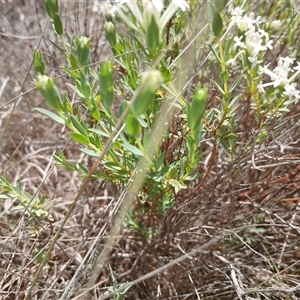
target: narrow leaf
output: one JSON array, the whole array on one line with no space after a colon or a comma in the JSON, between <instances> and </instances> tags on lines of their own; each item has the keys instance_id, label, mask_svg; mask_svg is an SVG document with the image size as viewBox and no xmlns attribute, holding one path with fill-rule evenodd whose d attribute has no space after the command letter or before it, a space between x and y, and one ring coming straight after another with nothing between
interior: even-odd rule
<instances>
[{"instance_id":1,"label":"narrow leaf","mask_svg":"<svg viewBox=\"0 0 300 300\"><path fill-rule=\"evenodd\" d=\"M126 119L126 128L128 133L132 136L136 138L138 138L140 136L141 130L141 126L137 118L131 115L128 115Z\"/></svg>"},{"instance_id":2,"label":"narrow leaf","mask_svg":"<svg viewBox=\"0 0 300 300\"><path fill-rule=\"evenodd\" d=\"M82 124L81 126L81 123L72 115L70 115L70 120L73 126L77 129L80 134L81 132L81 135L84 135L88 140L88 134L86 130Z\"/></svg>"},{"instance_id":3,"label":"narrow leaf","mask_svg":"<svg viewBox=\"0 0 300 300\"><path fill-rule=\"evenodd\" d=\"M123 143L122 146L129 151L135 155L138 156L142 157L143 156L143 152L141 150L134 146L128 143Z\"/></svg>"},{"instance_id":4,"label":"narrow leaf","mask_svg":"<svg viewBox=\"0 0 300 300\"><path fill-rule=\"evenodd\" d=\"M47 116L56 122L60 124L65 125L65 121L60 117L48 110L41 108L35 108L33 109Z\"/></svg>"},{"instance_id":5,"label":"narrow leaf","mask_svg":"<svg viewBox=\"0 0 300 300\"><path fill-rule=\"evenodd\" d=\"M55 13L55 15L53 21L55 31L58 35L62 35L63 33L63 26L60 18L58 14L59 13Z\"/></svg>"},{"instance_id":6,"label":"narrow leaf","mask_svg":"<svg viewBox=\"0 0 300 300\"><path fill-rule=\"evenodd\" d=\"M70 134L70 135L75 141L85 145L89 145L89 140L84 136L78 133L73 132L71 133Z\"/></svg>"},{"instance_id":7,"label":"narrow leaf","mask_svg":"<svg viewBox=\"0 0 300 300\"><path fill-rule=\"evenodd\" d=\"M219 13L220 12L215 12L213 21L212 26L212 30L215 36L218 37L221 35L223 28L223 24L221 16Z\"/></svg>"},{"instance_id":8,"label":"narrow leaf","mask_svg":"<svg viewBox=\"0 0 300 300\"><path fill-rule=\"evenodd\" d=\"M83 148L79 148L80 151L92 157L99 157L100 153L90 149Z\"/></svg>"}]
</instances>

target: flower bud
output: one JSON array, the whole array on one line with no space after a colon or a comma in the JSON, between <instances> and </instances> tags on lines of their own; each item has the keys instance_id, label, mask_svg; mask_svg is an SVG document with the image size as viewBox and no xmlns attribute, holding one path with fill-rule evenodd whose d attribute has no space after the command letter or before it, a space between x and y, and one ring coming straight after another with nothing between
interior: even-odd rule
<instances>
[{"instance_id":1,"label":"flower bud","mask_svg":"<svg viewBox=\"0 0 300 300\"><path fill-rule=\"evenodd\" d=\"M80 36L80 37L77 38L76 43L76 51L77 59L80 65L81 66L85 66L89 64L90 60L89 52L90 42L90 38L88 38Z\"/></svg>"},{"instance_id":2,"label":"flower bud","mask_svg":"<svg viewBox=\"0 0 300 300\"><path fill-rule=\"evenodd\" d=\"M61 99L57 88L55 84L54 79L53 77L49 77L45 75L38 75L38 80L35 84L36 86L41 92L44 97L46 102L49 107L50 108L56 111L60 111L62 108Z\"/></svg>"},{"instance_id":3,"label":"flower bud","mask_svg":"<svg viewBox=\"0 0 300 300\"><path fill-rule=\"evenodd\" d=\"M275 20L271 22L270 27L271 29L276 30L277 30L281 28L281 21L279 20Z\"/></svg>"},{"instance_id":4,"label":"flower bud","mask_svg":"<svg viewBox=\"0 0 300 300\"><path fill-rule=\"evenodd\" d=\"M37 50L34 50L34 61L35 71L39 74L44 75L45 73L45 64L41 51L39 49L35 49Z\"/></svg>"},{"instance_id":5,"label":"flower bud","mask_svg":"<svg viewBox=\"0 0 300 300\"><path fill-rule=\"evenodd\" d=\"M146 72L142 75L142 79L140 85L139 84L140 90L133 104L132 109L131 109L134 116L138 116L145 112L150 105L153 101L155 97L155 94L157 90L160 86L163 81L163 80L162 76L160 72L156 70L153 70Z\"/></svg>"},{"instance_id":6,"label":"flower bud","mask_svg":"<svg viewBox=\"0 0 300 300\"><path fill-rule=\"evenodd\" d=\"M106 22L104 26L105 32L106 33L106 37L111 47L114 49L116 44L116 32L114 24L111 22Z\"/></svg>"}]
</instances>

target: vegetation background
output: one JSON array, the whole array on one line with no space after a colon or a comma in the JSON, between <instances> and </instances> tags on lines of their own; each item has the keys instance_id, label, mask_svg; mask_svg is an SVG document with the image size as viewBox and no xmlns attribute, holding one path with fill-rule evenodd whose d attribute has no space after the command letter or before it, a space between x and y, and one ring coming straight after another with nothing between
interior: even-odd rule
<instances>
[{"instance_id":1,"label":"vegetation background","mask_svg":"<svg viewBox=\"0 0 300 300\"><path fill-rule=\"evenodd\" d=\"M115 290L110 296L106 293L109 287L117 287L122 283L133 282L131 287L125 294L125 299L300 299L300 260L299 155L300 145L299 118L300 108L299 103L293 105L290 111L266 124L266 133L257 144L258 130L248 102L238 107L240 141L252 145L229 162L223 159L225 155L220 148L215 159L211 173L201 188L188 203L179 204L160 220L158 234L153 241L144 240L134 231L124 227L104 266L100 271L86 299L122 298L122 294ZM55 167L52 155L59 149L63 149L68 160L92 167L93 160L79 151L76 143L69 138L68 130L32 109L36 107L46 107L43 99L32 83L37 78L31 63L34 49L39 47L43 52L47 67L58 77L57 86L64 86L67 80L59 67L64 59L49 40L58 43L50 24L42 1L0 1L0 120L1 124L0 159L1 178L5 178L18 189L34 195L38 192L53 201L49 210L54 219L42 223L37 219L31 220L23 211L13 210L19 203L21 197L2 198L0 204L0 299L24 299L29 284L35 275L47 248L61 224L82 182L78 173ZM81 289L87 281L98 250L98 243L104 244L114 213L113 206L123 191L112 184L99 181L90 181L86 194L78 203L40 277L31 299L80 299ZM66 30L71 33L91 37L91 53L94 63L113 56L104 36L104 17L93 11L94 1L60 1L60 15ZM291 54L299 62L299 15L295 13L300 3L288 1L251 1L251 10L256 13L262 13L267 20L285 20L286 27L280 34L288 36L270 55L275 63L278 57ZM211 143L202 143L204 156L203 161L209 160L212 147ZM217 78L217 71L212 66L209 79ZM210 105L214 105L213 92L210 96ZM208 48L203 54L203 59L209 52ZM288 39L291 30L294 38ZM167 266L164 270L158 269Z\"/></svg>"}]
</instances>

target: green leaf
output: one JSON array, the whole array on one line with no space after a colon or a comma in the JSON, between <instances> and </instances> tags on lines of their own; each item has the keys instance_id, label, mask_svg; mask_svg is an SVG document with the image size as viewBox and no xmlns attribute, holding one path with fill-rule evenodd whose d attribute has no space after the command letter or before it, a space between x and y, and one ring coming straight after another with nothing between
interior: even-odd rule
<instances>
[{"instance_id":1,"label":"green leaf","mask_svg":"<svg viewBox=\"0 0 300 300\"><path fill-rule=\"evenodd\" d=\"M199 143L201 134L202 132L202 118L204 113L204 109L205 109L208 90L208 86L206 86L202 88L198 87L194 93L194 97L191 103L187 103L186 105L187 109L187 117L189 126L191 130L191 136L194 140L194 142L196 145Z\"/></svg>"},{"instance_id":2,"label":"green leaf","mask_svg":"<svg viewBox=\"0 0 300 300\"><path fill-rule=\"evenodd\" d=\"M174 187L176 187L180 189L186 189L187 187L185 184L181 183L178 181L174 179L170 179L169 182L170 185Z\"/></svg>"},{"instance_id":3,"label":"green leaf","mask_svg":"<svg viewBox=\"0 0 300 300\"><path fill-rule=\"evenodd\" d=\"M149 147L151 147L150 143L151 137L151 129L149 129L145 131L142 136L142 143L145 153L147 153L149 149Z\"/></svg>"},{"instance_id":4,"label":"green leaf","mask_svg":"<svg viewBox=\"0 0 300 300\"><path fill-rule=\"evenodd\" d=\"M90 84L87 79L85 74L81 69L80 76L80 85L82 94L83 94L86 101L89 101L92 94L92 90Z\"/></svg>"},{"instance_id":5,"label":"green leaf","mask_svg":"<svg viewBox=\"0 0 300 300\"><path fill-rule=\"evenodd\" d=\"M65 55L65 50L64 50L55 43L53 41L49 40L52 45L56 48L64 55Z\"/></svg>"},{"instance_id":6,"label":"green leaf","mask_svg":"<svg viewBox=\"0 0 300 300\"><path fill-rule=\"evenodd\" d=\"M223 28L223 24L221 16L219 13L220 12L215 12L213 21L212 26L212 30L215 36L218 37L221 35Z\"/></svg>"},{"instance_id":7,"label":"green leaf","mask_svg":"<svg viewBox=\"0 0 300 300\"><path fill-rule=\"evenodd\" d=\"M101 130L94 128L89 128L88 130L91 132L93 132L101 136L103 136L109 138L110 135Z\"/></svg>"},{"instance_id":8,"label":"green leaf","mask_svg":"<svg viewBox=\"0 0 300 300\"><path fill-rule=\"evenodd\" d=\"M229 60L230 56L230 54L233 49L234 40L232 39L228 39L226 43L224 54L224 58L226 61Z\"/></svg>"},{"instance_id":9,"label":"green leaf","mask_svg":"<svg viewBox=\"0 0 300 300\"><path fill-rule=\"evenodd\" d=\"M88 174L89 172L89 170L82 164L80 164L78 165L79 169L77 170L81 170L84 174Z\"/></svg>"},{"instance_id":10,"label":"green leaf","mask_svg":"<svg viewBox=\"0 0 300 300\"><path fill-rule=\"evenodd\" d=\"M71 77L76 80L78 79L78 71L73 71L67 68L63 67L60 68L65 72L65 73Z\"/></svg>"},{"instance_id":11,"label":"green leaf","mask_svg":"<svg viewBox=\"0 0 300 300\"><path fill-rule=\"evenodd\" d=\"M88 139L88 133L84 127L73 115L70 115L69 117L72 124L78 131L80 134L84 136Z\"/></svg>"},{"instance_id":12,"label":"green leaf","mask_svg":"<svg viewBox=\"0 0 300 300\"><path fill-rule=\"evenodd\" d=\"M135 35L132 35L132 37L136 44L136 46L137 50L138 48L142 50L142 51L147 57L149 54L147 50L146 52L145 46L139 37ZM118 53L121 54L126 52L121 52L123 53Z\"/></svg>"},{"instance_id":13,"label":"green leaf","mask_svg":"<svg viewBox=\"0 0 300 300\"><path fill-rule=\"evenodd\" d=\"M65 121L60 117L48 110L41 108L35 108L33 109L47 116L56 122L60 124L65 125Z\"/></svg>"},{"instance_id":14,"label":"green leaf","mask_svg":"<svg viewBox=\"0 0 300 300\"><path fill-rule=\"evenodd\" d=\"M165 82L168 82L172 80L172 74L168 67L167 67L165 62L163 61L161 61L160 67L160 71L163 77Z\"/></svg>"},{"instance_id":15,"label":"green leaf","mask_svg":"<svg viewBox=\"0 0 300 300\"><path fill-rule=\"evenodd\" d=\"M62 35L63 33L63 26L60 18L58 14L59 13L55 13L53 21L55 31L58 35Z\"/></svg>"},{"instance_id":16,"label":"green leaf","mask_svg":"<svg viewBox=\"0 0 300 300\"><path fill-rule=\"evenodd\" d=\"M92 157L99 157L100 153L90 149L83 148L79 148L80 151Z\"/></svg>"},{"instance_id":17,"label":"green leaf","mask_svg":"<svg viewBox=\"0 0 300 300\"><path fill-rule=\"evenodd\" d=\"M137 156L142 157L144 155L142 151L136 147L128 143L122 143L123 148L124 148L132 153Z\"/></svg>"},{"instance_id":18,"label":"green leaf","mask_svg":"<svg viewBox=\"0 0 300 300\"><path fill-rule=\"evenodd\" d=\"M160 72L158 71L149 71L144 73L141 82L139 86L140 90L135 100L131 109L132 112L134 116L138 117L139 116L147 110L147 109L153 100L154 101L155 94L157 90L162 82L162 77Z\"/></svg>"},{"instance_id":19,"label":"green leaf","mask_svg":"<svg viewBox=\"0 0 300 300\"><path fill-rule=\"evenodd\" d=\"M137 118L131 115L128 115L126 119L126 128L128 133L132 136L136 138L138 138L140 136L141 130L141 126Z\"/></svg>"},{"instance_id":20,"label":"green leaf","mask_svg":"<svg viewBox=\"0 0 300 300\"><path fill-rule=\"evenodd\" d=\"M7 184L3 186L2 185L2 190L5 192L11 192L12 190L11 186Z\"/></svg>"},{"instance_id":21,"label":"green leaf","mask_svg":"<svg viewBox=\"0 0 300 300\"><path fill-rule=\"evenodd\" d=\"M197 145L194 140L191 136L186 136L187 148L188 146L189 154L189 161L191 165L193 165L196 152L197 146Z\"/></svg>"},{"instance_id":22,"label":"green leaf","mask_svg":"<svg viewBox=\"0 0 300 300\"><path fill-rule=\"evenodd\" d=\"M159 156L156 161L154 166L156 171L158 171L163 163L165 158L165 151L163 151Z\"/></svg>"},{"instance_id":23,"label":"green leaf","mask_svg":"<svg viewBox=\"0 0 300 300\"><path fill-rule=\"evenodd\" d=\"M222 62L220 58L219 55L216 51L214 47L215 46L213 46L210 44L208 44L208 47L212 52L220 64L221 66Z\"/></svg>"},{"instance_id":24,"label":"green leaf","mask_svg":"<svg viewBox=\"0 0 300 300\"><path fill-rule=\"evenodd\" d=\"M100 111L98 106L94 98L92 96L91 101L91 105L90 109L92 117L97 121L99 122L101 117Z\"/></svg>"},{"instance_id":25,"label":"green leaf","mask_svg":"<svg viewBox=\"0 0 300 300\"><path fill-rule=\"evenodd\" d=\"M174 186L175 192L176 195L179 191L179 190L188 188L187 187L187 186L174 179L171 179L170 178L169 183L173 188Z\"/></svg>"},{"instance_id":26,"label":"green leaf","mask_svg":"<svg viewBox=\"0 0 300 300\"><path fill-rule=\"evenodd\" d=\"M75 141L85 145L89 145L89 140L84 136L78 133L73 132L71 133L70 134L70 135Z\"/></svg>"},{"instance_id":27,"label":"green leaf","mask_svg":"<svg viewBox=\"0 0 300 300\"><path fill-rule=\"evenodd\" d=\"M227 82L229 78L230 74L226 71L224 71L221 73L221 77L223 82Z\"/></svg>"},{"instance_id":28,"label":"green leaf","mask_svg":"<svg viewBox=\"0 0 300 300\"><path fill-rule=\"evenodd\" d=\"M75 86L71 84L67 83L65 84L70 87L80 98L84 99L85 97L83 93L81 93L81 91Z\"/></svg>"},{"instance_id":29,"label":"green leaf","mask_svg":"<svg viewBox=\"0 0 300 300\"><path fill-rule=\"evenodd\" d=\"M25 205L24 204L20 204L16 206L11 209L13 211L17 211L24 210Z\"/></svg>"},{"instance_id":30,"label":"green leaf","mask_svg":"<svg viewBox=\"0 0 300 300\"><path fill-rule=\"evenodd\" d=\"M70 65L74 71L75 70L78 69L77 62L75 56L71 53L70 53L68 58L69 60Z\"/></svg>"},{"instance_id":31,"label":"green leaf","mask_svg":"<svg viewBox=\"0 0 300 300\"><path fill-rule=\"evenodd\" d=\"M138 120L140 124L143 128L148 128L149 127L147 123L146 122L143 117L139 117Z\"/></svg>"},{"instance_id":32,"label":"green leaf","mask_svg":"<svg viewBox=\"0 0 300 300\"><path fill-rule=\"evenodd\" d=\"M57 14L58 12L58 0L44 0L45 5L46 7L46 11L49 17L53 20L54 20L56 12Z\"/></svg>"},{"instance_id":33,"label":"green leaf","mask_svg":"<svg viewBox=\"0 0 300 300\"><path fill-rule=\"evenodd\" d=\"M213 22L215 11L215 10L211 2L209 0L207 3L207 7L208 21L211 25Z\"/></svg>"},{"instance_id":34,"label":"green leaf","mask_svg":"<svg viewBox=\"0 0 300 300\"><path fill-rule=\"evenodd\" d=\"M243 78L242 76L238 76L240 77L236 77L238 78L233 82L231 88L230 86L230 90L231 92L235 90L236 87L240 82Z\"/></svg>"},{"instance_id":35,"label":"green leaf","mask_svg":"<svg viewBox=\"0 0 300 300\"><path fill-rule=\"evenodd\" d=\"M209 1L207 4L208 21L210 24L213 32L216 37L219 37L221 33L223 28L223 24L222 19L218 11L215 11L215 9L211 2Z\"/></svg>"},{"instance_id":36,"label":"green leaf","mask_svg":"<svg viewBox=\"0 0 300 300\"><path fill-rule=\"evenodd\" d=\"M220 13L221 12L222 12L226 5L228 1L229 0L213 0L213 4L216 11Z\"/></svg>"},{"instance_id":37,"label":"green leaf","mask_svg":"<svg viewBox=\"0 0 300 300\"><path fill-rule=\"evenodd\" d=\"M115 171L119 171L123 170L121 166L120 165L113 162L107 161L108 162L103 162L103 165L109 169Z\"/></svg>"},{"instance_id":38,"label":"green leaf","mask_svg":"<svg viewBox=\"0 0 300 300\"><path fill-rule=\"evenodd\" d=\"M114 99L113 76L113 68L112 61L108 60L110 61L106 61L101 65L99 77L101 98L103 99L103 101L104 107L109 111L111 111L111 107Z\"/></svg>"},{"instance_id":39,"label":"green leaf","mask_svg":"<svg viewBox=\"0 0 300 300\"><path fill-rule=\"evenodd\" d=\"M55 160L61 164L66 165L67 163L67 161L62 151L60 149L59 154L59 156L55 155L53 156Z\"/></svg>"},{"instance_id":40,"label":"green leaf","mask_svg":"<svg viewBox=\"0 0 300 300\"><path fill-rule=\"evenodd\" d=\"M158 55L159 54L158 49L160 45L160 29L153 14L151 14L151 19L149 24L147 28L146 37L146 42L148 47L149 53L152 59L156 59Z\"/></svg>"},{"instance_id":41,"label":"green leaf","mask_svg":"<svg viewBox=\"0 0 300 300\"><path fill-rule=\"evenodd\" d=\"M229 91L227 91L224 96L224 98L226 101L226 102L230 100L232 95L233 94Z\"/></svg>"},{"instance_id":42,"label":"green leaf","mask_svg":"<svg viewBox=\"0 0 300 300\"><path fill-rule=\"evenodd\" d=\"M173 165L173 166L170 167L167 174L167 178L170 179L174 178L177 172L177 167Z\"/></svg>"},{"instance_id":43,"label":"green leaf","mask_svg":"<svg viewBox=\"0 0 300 300\"><path fill-rule=\"evenodd\" d=\"M65 114L69 114L67 113L73 114L73 111L72 104L67 94L64 94L63 99L63 108L64 108L63 110Z\"/></svg>"},{"instance_id":44,"label":"green leaf","mask_svg":"<svg viewBox=\"0 0 300 300\"><path fill-rule=\"evenodd\" d=\"M211 81L214 85L221 93L223 96L225 93L225 92L219 84L215 81L211 79Z\"/></svg>"}]
</instances>

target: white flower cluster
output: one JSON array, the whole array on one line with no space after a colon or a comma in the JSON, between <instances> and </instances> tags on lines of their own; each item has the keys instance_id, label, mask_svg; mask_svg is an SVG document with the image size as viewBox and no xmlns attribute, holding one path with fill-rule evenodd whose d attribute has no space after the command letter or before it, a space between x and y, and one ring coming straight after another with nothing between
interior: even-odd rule
<instances>
[{"instance_id":1,"label":"white flower cluster","mask_svg":"<svg viewBox=\"0 0 300 300\"><path fill-rule=\"evenodd\" d=\"M273 71L269 70L267 65L259 68L259 73L268 75L270 77L271 81L267 83L261 84L258 85L258 88L261 93L265 92L264 88L270 86L276 87L281 86L286 90L282 93L287 96L288 96L290 100L295 99L297 100L300 99L300 91L296 89L297 85L294 81L300 72L300 64L298 61L296 67L292 68L291 66L295 60L288 57L280 57L278 63L277 67L275 67ZM289 73L295 72L290 78L289 77Z\"/></svg>"},{"instance_id":2,"label":"white flower cluster","mask_svg":"<svg viewBox=\"0 0 300 300\"><path fill-rule=\"evenodd\" d=\"M254 13L250 13L249 16L245 15L243 17L243 10L238 7L231 12L232 16L231 25L236 25L242 33L241 36L234 36L234 49L240 49L233 59L228 60L227 63L235 66L237 58L247 52L248 59L251 63L252 70L256 66L263 61L259 61L259 53L267 51L267 49L272 49L272 40L270 40L268 33L258 26L262 23L259 17L254 19ZM289 98L289 100L296 100L300 99L300 92L297 88L297 86L294 82L300 71L300 65L297 61L297 66L293 68L292 67L294 60L288 57L279 57L278 64L273 70L268 69L269 64L265 66L259 66L259 75L267 74L270 77L271 81L267 83L262 83L257 86L260 93L265 93L264 88L270 86L276 87L281 86L284 88L283 94ZM270 24L270 28L277 29L280 25L280 21L275 20ZM295 73L289 78L289 74L293 72Z\"/></svg>"},{"instance_id":3,"label":"white flower cluster","mask_svg":"<svg viewBox=\"0 0 300 300\"><path fill-rule=\"evenodd\" d=\"M146 32L150 21L153 15L156 22L161 31L163 30L168 22L174 14L179 8L183 11L189 10L189 5L186 0L172 0L168 7L164 10L164 0L134 0L136 1L128 0L117 0L117 4L112 8L111 13L113 16L117 15L128 25L133 29L139 32ZM131 20L127 15L129 11L133 14L139 23L139 27L133 24Z\"/></svg>"},{"instance_id":4,"label":"white flower cluster","mask_svg":"<svg viewBox=\"0 0 300 300\"><path fill-rule=\"evenodd\" d=\"M109 13L114 4L114 1L112 0L94 0L93 7L92 6L92 11L98 13L103 14L105 15Z\"/></svg>"},{"instance_id":5,"label":"white flower cluster","mask_svg":"<svg viewBox=\"0 0 300 300\"><path fill-rule=\"evenodd\" d=\"M272 43L273 41L269 39L269 34L258 26L261 24L260 17L254 18L254 13L250 13L249 16L245 15L243 17L243 11L241 8L237 7L231 12L232 16L231 25L236 25L243 34L234 37L234 49L241 49L235 57L226 63L235 64L236 58L246 51L248 55L248 59L251 63L253 69L259 62L259 53L268 49L272 49Z\"/></svg>"}]
</instances>

